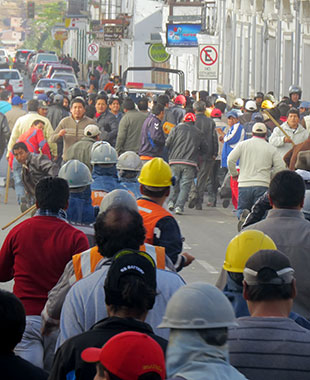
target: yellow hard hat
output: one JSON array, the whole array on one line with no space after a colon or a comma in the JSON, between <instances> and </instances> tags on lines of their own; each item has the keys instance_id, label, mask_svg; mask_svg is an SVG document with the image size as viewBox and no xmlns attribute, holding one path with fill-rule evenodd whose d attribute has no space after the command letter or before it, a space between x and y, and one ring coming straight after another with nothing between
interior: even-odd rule
<instances>
[{"instance_id":1,"label":"yellow hard hat","mask_svg":"<svg viewBox=\"0 0 310 380\"><path fill-rule=\"evenodd\" d=\"M273 103L269 100L264 100L261 105L261 108L264 109L269 109L274 108L274 107Z\"/></svg>"},{"instance_id":2,"label":"yellow hard hat","mask_svg":"<svg viewBox=\"0 0 310 380\"><path fill-rule=\"evenodd\" d=\"M142 168L138 180L142 185L154 187L168 187L172 185L172 179L173 175L170 167L168 163L167 163L161 158L156 157L146 163Z\"/></svg>"},{"instance_id":3,"label":"yellow hard hat","mask_svg":"<svg viewBox=\"0 0 310 380\"><path fill-rule=\"evenodd\" d=\"M276 245L271 238L260 231L254 230L247 230L242 232L238 235L233 238L228 245L226 252L226 256L223 267L226 271L238 273L243 273L244 268L247 261L253 254L260 250L272 249L273 250L277 249Z\"/></svg>"}]
</instances>

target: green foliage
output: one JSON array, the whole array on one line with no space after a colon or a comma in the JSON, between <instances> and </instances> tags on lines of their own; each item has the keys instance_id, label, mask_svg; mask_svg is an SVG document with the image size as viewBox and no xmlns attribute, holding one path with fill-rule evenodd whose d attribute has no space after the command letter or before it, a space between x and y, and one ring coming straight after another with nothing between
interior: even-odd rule
<instances>
[{"instance_id":1,"label":"green foliage","mask_svg":"<svg viewBox=\"0 0 310 380\"><path fill-rule=\"evenodd\" d=\"M46 4L41 4L36 3L35 18L33 21L28 20L28 24L30 27L30 32L23 46L25 48L33 49L37 50L41 49L46 50L56 50L59 55L60 51L60 41L54 41L51 34L51 30L55 24L63 22L66 6L66 2L62 0L57 2Z\"/></svg>"}]
</instances>

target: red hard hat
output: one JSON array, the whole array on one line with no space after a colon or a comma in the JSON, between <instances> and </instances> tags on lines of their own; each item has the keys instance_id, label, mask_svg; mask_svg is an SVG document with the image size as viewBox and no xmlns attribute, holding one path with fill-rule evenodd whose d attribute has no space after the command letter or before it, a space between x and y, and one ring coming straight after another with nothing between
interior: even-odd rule
<instances>
[{"instance_id":1,"label":"red hard hat","mask_svg":"<svg viewBox=\"0 0 310 380\"><path fill-rule=\"evenodd\" d=\"M175 104L184 105L186 104L186 99L184 95L178 95L175 99Z\"/></svg>"},{"instance_id":2,"label":"red hard hat","mask_svg":"<svg viewBox=\"0 0 310 380\"><path fill-rule=\"evenodd\" d=\"M195 122L196 120L196 115L192 113L187 113L186 115L185 113L184 120L186 122Z\"/></svg>"}]
</instances>

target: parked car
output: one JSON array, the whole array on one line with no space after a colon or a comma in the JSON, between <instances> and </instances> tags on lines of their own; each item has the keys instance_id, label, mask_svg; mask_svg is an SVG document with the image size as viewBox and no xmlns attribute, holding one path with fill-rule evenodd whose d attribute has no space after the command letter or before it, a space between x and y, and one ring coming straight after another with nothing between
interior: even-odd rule
<instances>
[{"instance_id":1,"label":"parked car","mask_svg":"<svg viewBox=\"0 0 310 380\"><path fill-rule=\"evenodd\" d=\"M14 94L18 95L22 94L24 90L24 86L23 79L19 71L15 69L0 69L0 85L4 84L5 80L9 80L9 83L12 85Z\"/></svg>"},{"instance_id":2,"label":"parked car","mask_svg":"<svg viewBox=\"0 0 310 380\"><path fill-rule=\"evenodd\" d=\"M51 78L52 78L52 75L56 72L65 72L74 74L73 68L72 67L68 65L56 64L50 64L47 71L46 77Z\"/></svg>"},{"instance_id":3,"label":"parked car","mask_svg":"<svg viewBox=\"0 0 310 380\"><path fill-rule=\"evenodd\" d=\"M25 71L26 66L26 62L29 55L30 54L35 52L34 50L24 49L18 49L13 60L13 68L18 69L20 72Z\"/></svg>"},{"instance_id":4,"label":"parked car","mask_svg":"<svg viewBox=\"0 0 310 380\"><path fill-rule=\"evenodd\" d=\"M60 72L56 71L52 76L51 79L59 79L64 80L67 84L69 88L69 89L73 87L78 87L79 85L78 81L75 75L73 74L68 73L64 72Z\"/></svg>"},{"instance_id":5,"label":"parked car","mask_svg":"<svg viewBox=\"0 0 310 380\"><path fill-rule=\"evenodd\" d=\"M9 68L9 59L8 54L6 50L1 48L0 51L0 66L1 70L3 68Z\"/></svg>"},{"instance_id":6,"label":"parked car","mask_svg":"<svg viewBox=\"0 0 310 380\"><path fill-rule=\"evenodd\" d=\"M32 56L29 61L28 66L28 71L29 77L30 77L34 68L36 64L42 62L40 61L51 62L59 62L58 57L55 53L44 53L38 52L38 53Z\"/></svg>"},{"instance_id":7,"label":"parked car","mask_svg":"<svg viewBox=\"0 0 310 380\"><path fill-rule=\"evenodd\" d=\"M55 94L59 93L56 87L56 83L60 83L62 90L66 96L67 95L69 94L69 90L67 85L65 81L63 80L44 78L40 79L36 86L34 90L34 97L36 97L40 94L47 94L47 96L50 92L54 92Z\"/></svg>"}]
</instances>

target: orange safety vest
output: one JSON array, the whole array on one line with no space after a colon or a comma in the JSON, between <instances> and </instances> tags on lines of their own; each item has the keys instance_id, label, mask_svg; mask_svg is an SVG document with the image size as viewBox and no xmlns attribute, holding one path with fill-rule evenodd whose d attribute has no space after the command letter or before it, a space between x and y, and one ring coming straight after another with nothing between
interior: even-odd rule
<instances>
[{"instance_id":1,"label":"orange safety vest","mask_svg":"<svg viewBox=\"0 0 310 380\"><path fill-rule=\"evenodd\" d=\"M154 230L158 221L163 218L167 216L173 217L171 213L159 205L154 202L144 199L138 199L137 202L139 212L143 219L144 226L146 230L146 235L145 242L153 245L154 237Z\"/></svg>"},{"instance_id":2,"label":"orange safety vest","mask_svg":"<svg viewBox=\"0 0 310 380\"><path fill-rule=\"evenodd\" d=\"M72 258L73 265L76 281L78 281L89 274L93 273L97 265L104 257L100 254L98 250L98 246L95 246L79 254L75 254ZM149 244L144 244L146 245L141 245L139 249L149 254L154 260L158 269L165 269L165 247L156 246L156 247Z\"/></svg>"},{"instance_id":3,"label":"orange safety vest","mask_svg":"<svg viewBox=\"0 0 310 380\"><path fill-rule=\"evenodd\" d=\"M98 206L100 207L101 202L103 198L104 198L107 193L107 192L99 190L93 190L91 194L92 202L92 206Z\"/></svg>"}]
</instances>

